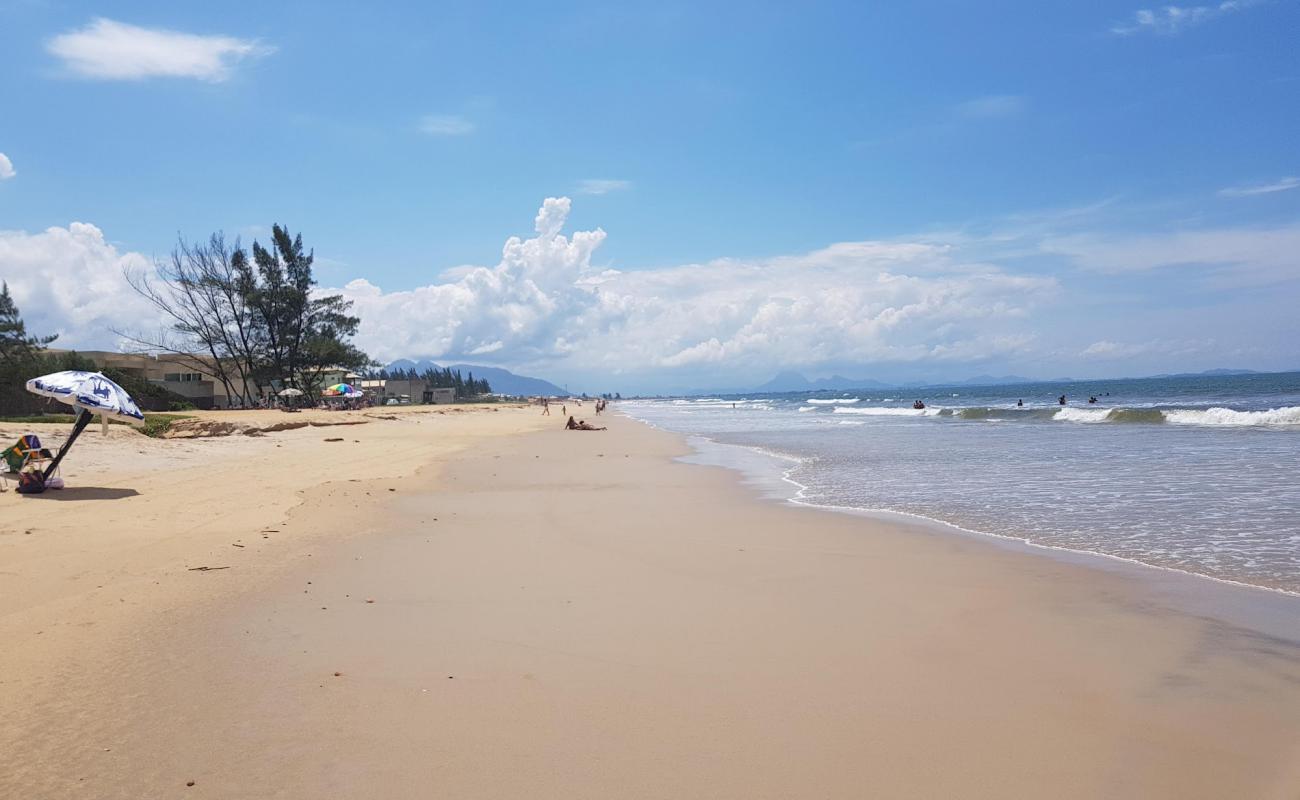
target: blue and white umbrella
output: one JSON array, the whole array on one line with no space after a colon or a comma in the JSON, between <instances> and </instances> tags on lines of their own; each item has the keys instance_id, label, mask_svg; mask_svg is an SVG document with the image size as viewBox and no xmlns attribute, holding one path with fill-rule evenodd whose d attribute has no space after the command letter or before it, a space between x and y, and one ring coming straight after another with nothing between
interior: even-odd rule
<instances>
[{"instance_id":1,"label":"blue and white umbrella","mask_svg":"<svg viewBox=\"0 0 1300 800\"><path fill-rule=\"evenodd\" d=\"M72 433L44 473L44 479L48 480L82 431L96 415L100 415L106 429L110 418L120 419L132 425L142 425L145 417L131 396L120 386L100 373L73 370L50 373L27 381L26 388L32 393L53 398L74 407L78 412ZM44 481L41 481L40 490L44 489Z\"/></svg>"},{"instance_id":2,"label":"blue and white umbrella","mask_svg":"<svg viewBox=\"0 0 1300 800\"><path fill-rule=\"evenodd\" d=\"M143 424L144 416L131 396L120 386L100 373L75 370L69 370L49 374L29 380L26 384L27 391L53 398L84 411L107 418L116 418L138 426Z\"/></svg>"}]
</instances>

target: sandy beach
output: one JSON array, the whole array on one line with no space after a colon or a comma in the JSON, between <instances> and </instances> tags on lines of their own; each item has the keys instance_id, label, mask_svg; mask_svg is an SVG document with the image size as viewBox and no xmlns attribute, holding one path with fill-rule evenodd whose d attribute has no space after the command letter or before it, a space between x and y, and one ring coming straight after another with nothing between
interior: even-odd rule
<instances>
[{"instance_id":1,"label":"sandy beach","mask_svg":"<svg viewBox=\"0 0 1300 800\"><path fill-rule=\"evenodd\" d=\"M0 494L0 797L421 798L1300 797L1300 644L1166 606L1137 578L927 529L763 500L730 470L677 462L690 450L681 438L609 413L605 432L567 432L534 409L481 407L335 413L199 415L207 426L235 417L256 428L294 422L357 423L189 439L147 439L125 429L91 430L67 462L68 490L32 499Z\"/></svg>"}]
</instances>

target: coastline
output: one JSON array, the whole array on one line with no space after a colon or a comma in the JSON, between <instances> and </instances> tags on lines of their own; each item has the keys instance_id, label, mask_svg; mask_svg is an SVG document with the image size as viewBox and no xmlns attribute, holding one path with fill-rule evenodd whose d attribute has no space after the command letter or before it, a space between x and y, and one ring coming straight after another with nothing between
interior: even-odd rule
<instances>
[{"instance_id":1,"label":"coastline","mask_svg":"<svg viewBox=\"0 0 1300 800\"><path fill-rule=\"evenodd\" d=\"M989 545L1074 564L1090 569L1114 572L1146 585L1176 610L1201 615L1300 645L1300 593L1280 588L1234 580L1094 550L1077 549L994 532L966 528L940 518L901 511L824 504L802 499L807 487L789 477L793 469L774 466L775 461L801 463L800 458L747 445L720 442L702 434L679 434L644 420L632 418L656 430L685 438L694 452L679 459L685 463L713 466L734 470L766 498L801 507L844 514L984 541Z\"/></svg>"},{"instance_id":2,"label":"coastline","mask_svg":"<svg viewBox=\"0 0 1300 800\"><path fill-rule=\"evenodd\" d=\"M689 452L684 439L614 415L608 432L575 434L521 414L510 431L467 437L456 450L410 453L383 476L314 484L282 516L284 528L305 531L274 568L203 593L193 583L241 576L188 573L185 589L98 641L72 626L65 640L84 648L76 668L22 685L7 671L4 692L27 713L12 718L0 786L15 796L60 796L83 784L94 797L154 796L184 790L197 797L430 796L537 797L1052 796L1286 797L1300 777L1300 647L1162 607L1126 576L939 532L829 511L764 502L732 470L676 462ZM11 613L6 597L6 633L38 607ZM397 422L388 422L391 441L412 438ZM222 487L227 502L240 496L238 482ZM238 478L238 459L220 474Z\"/></svg>"}]
</instances>

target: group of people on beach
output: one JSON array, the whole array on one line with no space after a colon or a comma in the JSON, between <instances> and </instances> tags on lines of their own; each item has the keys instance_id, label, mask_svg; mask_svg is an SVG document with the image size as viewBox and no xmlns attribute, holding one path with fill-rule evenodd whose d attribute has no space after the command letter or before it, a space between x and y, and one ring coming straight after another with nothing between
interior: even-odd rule
<instances>
[{"instance_id":1,"label":"group of people on beach","mask_svg":"<svg viewBox=\"0 0 1300 800\"><path fill-rule=\"evenodd\" d=\"M563 416L568 416L565 425L565 430L606 430L604 426L599 427L591 425L584 420L575 420L574 416L568 415L566 402L561 407ZM595 412L598 416L607 408L607 401L603 399L597 399L595 403ZM549 398L542 398L540 402L542 409L542 415L547 416L551 415ZM576 406L581 407L581 401L574 400Z\"/></svg>"}]
</instances>

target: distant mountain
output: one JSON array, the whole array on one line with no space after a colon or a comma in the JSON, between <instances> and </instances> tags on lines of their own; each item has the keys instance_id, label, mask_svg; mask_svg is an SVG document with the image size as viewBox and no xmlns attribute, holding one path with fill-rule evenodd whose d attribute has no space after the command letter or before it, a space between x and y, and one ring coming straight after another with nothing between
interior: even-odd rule
<instances>
[{"instance_id":1,"label":"distant mountain","mask_svg":"<svg viewBox=\"0 0 1300 800\"><path fill-rule=\"evenodd\" d=\"M1185 373L1165 374L1149 376L1155 378L1180 378L1203 377L1221 377L1263 374L1257 371L1246 369L1228 369L1221 368L1192 373Z\"/></svg>"},{"instance_id":2,"label":"distant mountain","mask_svg":"<svg viewBox=\"0 0 1300 800\"><path fill-rule=\"evenodd\" d=\"M443 369L449 367L453 370L459 370L466 378L471 371L476 379L487 379L494 393L512 395L557 395L562 396L568 394L563 388L542 379L518 375L501 368L478 365L459 364L441 365L427 359L416 361L408 359L400 359L389 364L387 368L391 370L400 369L422 372L428 369Z\"/></svg>"},{"instance_id":3,"label":"distant mountain","mask_svg":"<svg viewBox=\"0 0 1300 800\"><path fill-rule=\"evenodd\" d=\"M755 392L777 393L782 392L806 392L824 390L874 389L890 388L889 384L869 379L854 379L836 375L831 377L810 381L800 373L787 371L779 374L769 381L753 390Z\"/></svg>"}]
</instances>

